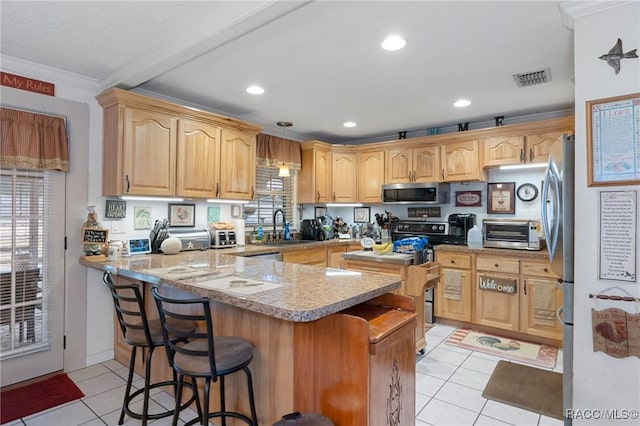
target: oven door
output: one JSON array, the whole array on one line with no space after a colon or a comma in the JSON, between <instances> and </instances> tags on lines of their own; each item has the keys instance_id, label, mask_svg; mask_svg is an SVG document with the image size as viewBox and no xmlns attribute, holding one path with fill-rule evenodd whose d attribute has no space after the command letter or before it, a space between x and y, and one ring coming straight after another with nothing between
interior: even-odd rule
<instances>
[{"instance_id":1,"label":"oven door","mask_svg":"<svg viewBox=\"0 0 640 426\"><path fill-rule=\"evenodd\" d=\"M527 222L518 223L492 222L486 221L484 223L484 239L485 237L484 246L487 247L520 249L527 249L529 246L529 227Z\"/></svg>"}]
</instances>

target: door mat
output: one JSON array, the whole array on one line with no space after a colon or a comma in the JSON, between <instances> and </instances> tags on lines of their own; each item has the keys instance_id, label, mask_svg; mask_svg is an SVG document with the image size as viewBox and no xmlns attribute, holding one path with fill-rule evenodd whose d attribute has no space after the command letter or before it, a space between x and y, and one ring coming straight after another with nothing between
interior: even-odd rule
<instances>
[{"instance_id":1,"label":"door mat","mask_svg":"<svg viewBox=\"0 0 640 426\"><path fill-rule=\"evenodd\" d=\"M557 348L550 346L531 343L509 338L502 337L466 329L457 329L446 342L447 344L485 353L542 367L551 368L555 367L557 354Z\"/></svg>"},{"instance_id":2,"label":"door mat","mask_svg":"<svg viewBox=\"0 0 640 426\"><path fill-rule=\"evenodd\" d=\"M562 374L516 363L500 360L496 366L482 394L484 398L492 400L558 419L563 420L563 413Z\"/></svg>"},{"instance_id":3,"label":"door mat","mask_svg":"<svg viewBox=\"0 0 640 426\"><path fill-rule=\"evenodd\" d=\"M0 395L0 423L4 424L10 421L24 417L83 397L84 395L67 375L63 373L52 376L40 381L32 382L24 386L17 387L2 391Z\"/></svg>"}]
</instances>

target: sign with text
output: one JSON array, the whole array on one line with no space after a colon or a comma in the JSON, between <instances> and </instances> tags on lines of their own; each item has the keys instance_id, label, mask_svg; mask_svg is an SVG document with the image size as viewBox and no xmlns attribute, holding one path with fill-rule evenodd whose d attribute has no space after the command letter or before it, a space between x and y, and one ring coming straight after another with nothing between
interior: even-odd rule
<instances>
[{"instance_id":1,"label":"sign with text","mask_svg":"<svg viewBox=\"0 0 640 426\"><path fill-rule=\"evenodd\" d=\"M108 243L109 239L109 229L99 228L93 228L83 227L82 232L82 244L91 244L95 245L100 244L104 244Z\"/></svg>"},{"instance_id":2,"label":"sign with text","mask_svg":"<svg viewBox=\"0 0 640 426\"><path fill-rule=\"evenodd\" d=\"M52 83L42 81L0 71L0 85L14 88L50 96L55 96L55 85Z\"/></svg>"},{"instance_id":3,"label":"sign with text","mask_svg":"<svg viewBox=\"0 0 640 426\"><path fill-rule=\"evenodd\" d=\"M479 276L478 281L479 289L481 290L492 291L509 294L517 294L517 279L513 278L508 278L492 276L485 275L487 276Z\"/></svg>"},{"instance_id":4,"label":"sign with text","mask_svg":"<svg viewBox=\"0 0 640 426\"><path fill-rule=\"evenodd\" d=\"M123 200L106 200L105 218L110 219L121 219L126 217L126 210L127 202Z\"/></svg>"},{"instance_id":5,"label":"sign with text","mask_svg":"<svg viewBox=\"0 0 640 426\"><path fill-rule=\"evenodd\" d=\"M426 207L416 208L410 207L406 210L408 210L408 217L414 217L429 218L438 217L438 218L442 216L441 212L441 208L439 207Z\"/></svg>"}]
</instances>

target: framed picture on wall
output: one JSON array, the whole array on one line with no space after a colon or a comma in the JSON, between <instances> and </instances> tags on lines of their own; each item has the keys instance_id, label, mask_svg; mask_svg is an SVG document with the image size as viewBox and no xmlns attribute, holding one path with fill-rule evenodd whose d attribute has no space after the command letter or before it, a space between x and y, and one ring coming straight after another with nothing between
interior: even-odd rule
<instances>
[{"instance_id":1,"label":"framed picture on wall","mask_svg":"<svg viewBox=\"0 0 640 426\"><path fill-rule=\"evenodd\" d=\"M515 182L499 182L497 183L488 183L487 200L488 198L487 207L487 214L515 214Z\"/></svg>"},{"instance_id":2,"label":"framed picture on wall","mask_svg":"<svg viewBox=\"0 0 640 426\"><path fill-rule=\"evenodd\" d=\"M370 219L370 207L357 207L355 208L354 209L354 222L359 223L368 223Z\"/></svg>"},{"instance_id":3,"label":"framed picture on wall","mask_svg":"<svg viewBox=\"0 0 640 426\"><path fill-rule=\"evenodd\" d=\"M169 218L169 226L174 227L191 227L195 226L195 204L173 204L169 203L169 210L168 214Z\"/></svg>"},{"instance_id":4,"label":"framed picture on wall","mask_svg":"<svg viewBox=\"0 0 640 426\"><path fill-rule=\"evenodd\" d=\"M314 212L314 218L317 218L321 216L326 216L327 212L327 211L326 207L315 207Z\"/></svg>"}]
</instances>

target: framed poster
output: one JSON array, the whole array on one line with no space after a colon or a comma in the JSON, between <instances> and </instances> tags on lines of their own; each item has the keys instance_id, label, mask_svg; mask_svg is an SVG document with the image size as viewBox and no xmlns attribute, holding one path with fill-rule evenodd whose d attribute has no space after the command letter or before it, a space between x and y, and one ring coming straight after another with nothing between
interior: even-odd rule
<instances>
[{"instance_id":1,"label":"framed poster","mask_svg":"<svg viewBox=\"0 0 640 426\"><path fill-rule=\"evenodd\" d=\"M354 208L354 222L359 223L368 223L370 220L370 208L368 207L358 207Z\"/></svg>"},{"instance_id":2,"label":"framed poster","mask_svg":"<svg viewBox=\"0 0 640 426\"><path fill-rule=\"evenodd\" d=\"M174 227L195 227L195 204L174 204L170 203L169 206L168 216L169 218L169 226Z\"/></svg>"},{"instance_id":3,"label":"framed poster","mask_svg":"<svg viewBox=\"0 0 640 426\"><path fill-rule=\"evenodd\" d=\"M142 230L151 229L152 224L151 215L151 207L134 206L134 230Z\"/></svg>"},{"instance_id":4,"label":"framed poster","mask_svg":"<svg viewBox=\"0 0 640 426\"><path fill-rule=\"evenodd\" d=\"M636 282L636 271L637 265L636 246L637 224L637 191L601 191L600 196L600 220L599 279L603 279L628 282Z\"/></svg>"},{"instance_id":5,"label":"framed poster","mask_svg":"<svg viewBox=\"0 0 640 426\"><path fill-rule=\"evenodd\" d=\"M488 183L487 200L488 198L487 207L487 214L515 214L515 182L499 182L497 183Z\"/></svg>"},{"instance_id":6,"label":"framed poster","mask_svg":"<svg viewBox=\"0 0 640 426\"><path fill-rule=\"evenodd\" d=\"M123 200L106 200L105 213L105 219L122 219L126 217L126 208L127 202Z\"/></svg>"},{"instance_id":7,"label":"framed poster","mask_svg":"<svg viewBox=\"0 0 640 426\"><path fill-rule=\"evenodd\" d=\"M314 212L314 218L317 218L321 216L326 216L327 212L327 211L326 207L315 207Z\"/></svg>"},{"instance_id":8,"label":"framed poster","mask_svg":"<svg viewBox=\"0 0 640 426\"><path fill-rule=\"evenodd\" d=\"M640 155L640 127L637 122L640 118L640 92L627 95L587 101L586 105L588 186L623 185L631 185L640 184L640 163L636 160Z\"/></svg>"}]
</instances>

